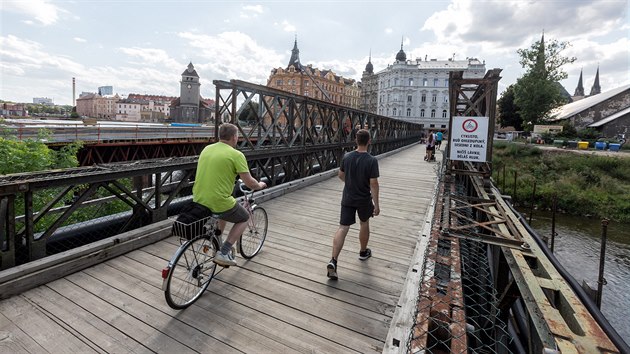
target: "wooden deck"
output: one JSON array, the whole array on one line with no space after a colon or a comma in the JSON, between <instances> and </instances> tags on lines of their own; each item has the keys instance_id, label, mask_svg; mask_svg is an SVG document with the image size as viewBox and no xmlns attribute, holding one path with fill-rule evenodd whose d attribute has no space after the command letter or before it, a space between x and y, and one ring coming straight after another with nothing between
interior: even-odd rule
<instances>
[{"instance_id":1,"label":"wooden deck","mask_svg":"<svg viewBox=\"0 0 630 354\"><path fill-rule=\"evenodd\" d=\"M178 241L171 237L0 301L0 353L130 353L185 353L192 352L215 353L277 353L286 352L319 353L382 352L397 308L408 275L425 221L425 215L432 200L436 181L435 163L423 162L424 146L417 145L380 159L381 215L372 220L370 245L374 256L366 261L358 260L358 228L352 226L339 260L339 281L328 281L325 266L330 258L332 237L337 227L342 184L337 178L331 178L262 203L268 213L270 222L267 240L261 253L250 262L238 257L240 267L232 267L222 272L212 281L208 290L194 305L183 311L172 310L166 304L161 288L161 271L176 248Z\"/></svg>"}]
</instances>

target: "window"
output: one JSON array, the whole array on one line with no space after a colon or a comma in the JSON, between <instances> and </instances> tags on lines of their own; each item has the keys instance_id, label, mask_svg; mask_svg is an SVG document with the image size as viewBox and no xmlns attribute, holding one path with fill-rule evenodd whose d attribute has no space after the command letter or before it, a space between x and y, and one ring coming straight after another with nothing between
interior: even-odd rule
<instances>
[{"instance_id":1,"label":"window","mask_svg":"<svg viewBox=\"0 0 630 354\"><path fill-rule=\"evenodd\" d=\"M278 86L282 86L283 84L283 80L280 79L276 81L276 85Z\"/></svg>"},{"instance_id":2,"label":"window","mask_svg":"<svg viewBox=\"0 0 630 354\"><path fill-rule=\"evenodd\" d=\"M437 87L439 83L439 79L435 78L433 82L433 86Z\"/></svg>"},{"instance_id":3,"label":"window","mask_svg":"<svg viewBox=\"0 0 630 354\"><path fill-rule=\"evenodd\" d=\"M444 110L442 112L442 118L447 118L447 112L448 111Z\"/></svg>"},{"instance_id":4,"label":"window","mask_svg":"<svg viewBox=\"0 0 630 354\"><path fill-rule=\"evenodd\" d=\"M437 94L432 94L432 102L437 102Z\"/></svg>"},{"instance_id":5,"label":"window","mask_svg":"<svg viewBox=\"0 0 630 354\"><path fill-rule=\"evenodd\" d=\"M408 117L412 116L411 115L411 108L407 108L406 115Z\"/></svg>"},{"instance_id":6,"label":"window","mask_svg":"<svg viewBox=\"0 0 630 354\"><path fill-rule=\"evenodd\" d=\"M413 96L409 95L407 97L407 102L412 102L412 97Z\"/></svg>"},{"instance_id":7,"label":"window","mask_svg":"<svg viewBox=\"0 0 630 354\"><path fill-rule=\"evenodd\" d=\"M430 128L434 128L436 126L434 124L430 124Z\"/></svg>"},{"instance_id":8,"label":"window","mask_svg":"<svg viewBox=\"0 0 630 354\"><path fill-rule=\"evenodd\" d=\"M409 78L408 81L409 86L413 86L413 82L414 80L413 78Z\"/></svg>"},{"instance_id":9,"label":"window","mask_svg":"<svg viewBox=\"0 0 630 354\"><path fill-rule=\"evenodd\" d=\"M421 98L421 102L426 102L426 93L422 93Z\"/></svg>"},{"instance_id":10,"label":"window","mask_svg":"<svg viewBox=\"0 0 630 354\"><path fill-rule=\"evenodd\" d=\"M441 128L446 128L446 125L441 125Z\"/></svg>"},{"instance_id":11,"label":"window","mask_svg":"<svg viewBox=\"0 0 630 354\"><path fill-rule=\"evenodd\" d=\"M424 87L428 86L428 79L424 78L423 81L423 85Z\"/></svg>"},{"instance_id":12,"label":"window","mask_svg":"<svg viewBox=\"0 0 630 354\"><path fill-rule=\"evenodd\" d=\"M448 96L446 95L444 96L443 97L443 102L446 103L448 102Z\"/></svg>"},{"instance_id":13,"label":"window","mask_svg":"<svg viewBox=\"0 0 630 354\"><path fill-rule=\"evenodd\" d=\"M421 109L420 113L420 117L425 117L425 109Z\"/></svg>"},{"instance_id":14,"label":"window","mask_svg":"<svg viewBox=\"0 0 630 354\"><path fill-rule=\"evenodd\" d=\"M389 102L391 98L391 94L388 94L387 97L387 102Z\"/></svg>"},{"instance_id":15,"label":"window","mask_svg":"<svg viewBox=\"0 0 630 354\"><path fill-rule=\"evenodd\" d=\"M309 91L307 90L305 90L304 96L309 96Z\"/></svg>"},{"instance_id":16,"label":"window","mask_svg":"<svg viewBox=\"0 0 630 354\"><path fill-rule=\"evenodd\" d=\"M308 88L309 84L310 81L306 80L308 81L305 81L305 86L307 86Z\"/></svg>"},{"instance_id":17,"label":"window","mask_svg":"<svg viewBox=\"0 0 630 354\"><path fill-rule=\"evenodd\" d=\"M393 111L393 116L396 116L397 110L396 108L393 108L392 113Z\"/></svg>"},{"instance_id":18,"label":"window","mask_svg":"<svg viewBox=\"0 0 630 354\"><path fill-rule=\"evenodd\" d=\"M398 78L395 78L394 81L394 86L398 86Z\"/></svg>"},{"instance_id":19,"label":"window","mask_svg":"<svg viewBox=\"0 0 630 354\"><path fill-rule=\"evenodd\" d=\"M431 112L431 118L435 118L436 113L435 109L432 109Z\"/></svg>"},{"instance_id":20,"label":"window","mask_svg":"<svg viewBox=\"0 0 630 354\"><path fill-rule=\"evenodd\" d=\"M445 81L445 87L448 87L449 86L449 82L447 81L450 79L446 78Z\"/></svg>"}]
</instances>

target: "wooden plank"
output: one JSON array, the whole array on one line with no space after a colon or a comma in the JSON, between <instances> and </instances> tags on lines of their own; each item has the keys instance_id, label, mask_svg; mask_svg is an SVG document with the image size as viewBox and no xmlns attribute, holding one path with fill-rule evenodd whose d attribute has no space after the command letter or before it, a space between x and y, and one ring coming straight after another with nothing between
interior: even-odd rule
<instances>
[{"instance_id":1,"label":"wooden plank","mask_svg":"<svg viewBox=\"0 0 630 354\"><path fill-rule=\"evenodd\" d=\"M128 234L115 236L101 241L45 258L31 265L32 262L0 272L0 299L6 298L18 294L42 284L58 279L64 276L125 253L164 238L170 234L171 219L149 227L136 229Z\"/></svg>"},{"instance_id":2,"label":"wooden plank","mask_svg":"<svg viewBox=\"0 0 630 354\"><path fill-rule=\"evenodd\" d=\"M45 348L40 345L28 334L15 324L0 311L0 353L7 353L20 354L45 352Z\"/></svg>"},{"instance_id":3,"label":"wooden plank","mask_svg":"<svg viewBox=\"0 0 630 354\"><path fill-rule=\"evenodd\" d=\"M0 313L11 322L14 327L22 331L37 344L28 343L31 341L24 341L24 347L37 349L38 346L44 348L41 352L62 353L96 353L100 352L97 347L88 342L84 342L76 336L57 320L50 317L46 311L35 304L31 303L28 299L21 295L7 299L0 302ZM17 338L17 331L13 331L16 335L14 338ZM39 352L35 349L34 353Z\"/></svg>"},{"instance_id":4,"label":"wooden plank","mask_svg":"<svg viewBox=\"0 0 630 354\"><path fill-rule=\"evenodd\" d=\"M224 326L231 327L241 327L240 332L247 331L247 338L239 338L231 332L226 335L229 340L236 342L231 344L241 350L252 352L277 352L296 351L308 353L318 350L326 352L336 352L348 350L327 339L303 329L296 328L265 313L256 308L257 304L240 304L220 294L214 294L210 291L205 293L202 298L206 298L208 302L204 305L201 299L188 310L178 312L167 307L161 290L158 286L162 283L157 279L149 279L152 284L143 283L142 292L135 296L141 296L144 302L158 309L165 310L178 320L188 324L207 329L210 334L216 335L217 329ZM106 265L121 271L142 268L147 266L128 257L121 257L111 261ZM134 282L133 278L138 272L121 276L108 277L108 282L114 286L124 287L129 292L126 282ZM284 345L283 349L266 349L272 344L263 345L270 340L276 342L275 346ZM136 255L146 262L148 254L143 252L134 252L129 255ZM101 278L109 272L95 272L94 275ZM209 287L214 287L214 280Z\"/></svg>"}]
</instances>

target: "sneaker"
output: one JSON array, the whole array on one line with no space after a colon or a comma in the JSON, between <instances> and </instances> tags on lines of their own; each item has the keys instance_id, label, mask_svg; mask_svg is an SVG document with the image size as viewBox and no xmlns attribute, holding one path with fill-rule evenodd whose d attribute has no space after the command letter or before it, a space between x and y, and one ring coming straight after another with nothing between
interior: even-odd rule
<instances>
[{"instance_id":1,"label":"sneaker","mask_svg":"<svg viewBox=\"0 0 630 354\"><path fill-rule=\"evenodd\" d=\"M371 257L372 253L371 254L371 249L367 248L366 249L365 251L360 251L359 254L359 260L366 260Z\"/></svg>"},{"instance_id":2,"label":"sneaker","mask_svg":"<svg viewBox=\"0 0 630 354\"><path fill-rule=\"evenodd\" d=\"M236 266L237 264L232 254L223 254L222 252L218 251L215 256L213 260L213 262L221 266Z\"/></svg>"},{"instance_id":3,"label":"sneaker","mask_svg":"<svg viewBox=\"0 0 630 354\"><path fill-rule=\"evenodd\" d=\"M338 278L336 268L336 263L335 261L331 259L327 266L327 276L332 280L337 280Z\"/></svg>"}]
</instances>

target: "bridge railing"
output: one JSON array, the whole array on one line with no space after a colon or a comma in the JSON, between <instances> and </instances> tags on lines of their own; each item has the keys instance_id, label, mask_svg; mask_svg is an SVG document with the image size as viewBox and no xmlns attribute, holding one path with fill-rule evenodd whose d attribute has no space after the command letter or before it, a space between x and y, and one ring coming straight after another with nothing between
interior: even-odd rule
<instances>
[{"instance_id":1,"label":"bridge railing","mask_svg":"<svg viewBox=\"0 0 630 354\"><path fill-rule=\"evenodd\" d=\"M5 269L162 220L177 212L178 200L189 196L194 179L197 156L96 165L88 167L0 176L0 269ZM306 177L338 167L343 153L353 148L352 129L343 131L345 120L368 129L372 135L372 154L380 154L418 141L421 133L419 125L392 119L243 82L217 82L217 120L215 128L223 121L232 122L239 127L241 137L237 148L244 152L254 177L266 180L269 185L275 185ZM249 102L260 102L258 110L245 122L239 121L238 116Z\"/></svg>"}]
</instances>

